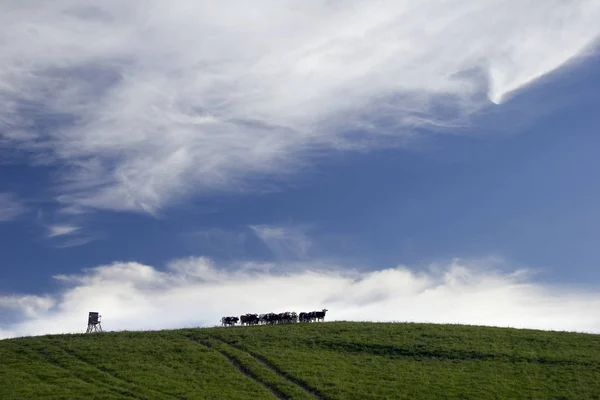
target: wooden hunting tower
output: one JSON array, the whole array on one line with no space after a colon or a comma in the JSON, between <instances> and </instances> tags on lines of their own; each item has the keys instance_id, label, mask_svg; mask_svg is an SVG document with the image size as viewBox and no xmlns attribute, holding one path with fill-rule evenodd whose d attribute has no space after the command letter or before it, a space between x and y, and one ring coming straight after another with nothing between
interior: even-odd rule
<instances>
[{"instance_id":1,"label":"wooden hunting tower","mask_svg":"<svg viewBox=\"0 0 600 400\"><path fill-rule=\"evenodd\" d=\"M88 319L88 324L87 328L86 333L98 332L102 332L101 321L101 315L97 312L89 312Z\"/></svg>"}]
</instances>

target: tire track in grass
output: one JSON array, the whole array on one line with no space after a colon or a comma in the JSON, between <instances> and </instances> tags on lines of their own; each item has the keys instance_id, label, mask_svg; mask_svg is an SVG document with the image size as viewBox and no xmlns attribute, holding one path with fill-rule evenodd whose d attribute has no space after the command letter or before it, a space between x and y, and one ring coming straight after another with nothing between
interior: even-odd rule
<instances>
[{"instance_id":1,"label":"tire track in grass","mask_svg":"<svg viewBox=\"0 0 600 400\"><path fill-rule=\"evenodd\" d=\"M85 358L79 355L70 349L66 348L60 347L60 349L74 358L105 375L106 375L119 382L127 387L131 385L137 390L149 392L144 394L144 398L154 399L159 398L165 398L165 397L173 399L185 399L184 397L180 397L147 387L143 387L135 383L136 382L129 381L120 377L104 367L98 366L92 363ZM136 396L135 398L140 398Z\"/></svg>"},{"instance_id":2,"label":"tire track in grass","mask_svg":"<svg viewBox=\"0 0 600 400\"><path fill-rule=\"evenodd\" d=\"M65 372L77 380L84 383L89 385L98 387L98 385L114 393L116 393L127 398L135 399L139 400L140 398L134 393L124 388L112 386L107 383L93 378L85 377L80 376L71 369L66 367L59 361L44 351L33 352L36 356L48 363L48 364Z\"/></svg>"},{"instance_id":3,"label":"tire track in grass","mask_svg":"<svg viewBox=\"0 0 600 400\"><path fill-rule=\"evenodd\" d=\"M278 367L270 362L264 357L241 346L230 343L219 337L214 337L214 339L243 352L250 356L266 368L270 370L279 376L287 380L318 400L328 400L319 390L310 386L305 382L282 370Z\"/></svg>"},{"instance_id":4,"label":"tire track in grass","mask_svg":"<svg viewBox=\"0 0 600 400\"><path fill-rule=\"evenodd\" d=\"M281 400L289 400L290 398L268 382L263 379L257 375L248 368L243 365L238 359L224 351L214 346L209 342L204 342L195 337L191 336L187 336L190 340L196 343L216 351L226 358L230 363L234 367L241 373L247 377L253 380L261 385L271 392L275 397Z\"/></svg>"}]
</instances>

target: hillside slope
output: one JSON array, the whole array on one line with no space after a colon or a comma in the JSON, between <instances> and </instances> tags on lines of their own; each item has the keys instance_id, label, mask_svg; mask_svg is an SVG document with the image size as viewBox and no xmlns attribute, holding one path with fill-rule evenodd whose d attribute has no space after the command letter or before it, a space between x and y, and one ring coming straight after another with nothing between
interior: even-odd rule
<instances>
[{"instance_id":1,"label":"hillside slope","mask_svg":"<svg viewBox=\"0 0 600 400\"><path fill-rule=\"evenodd\" d=\"M281 398L308 399L533 398L600 399L600 335L452 325L363 323L336 322L269 326L193 329L150 332L121 332L85 335L53 335L0 341L0 399L118 399L274 399Z\"/></svg>"}]
</instances>

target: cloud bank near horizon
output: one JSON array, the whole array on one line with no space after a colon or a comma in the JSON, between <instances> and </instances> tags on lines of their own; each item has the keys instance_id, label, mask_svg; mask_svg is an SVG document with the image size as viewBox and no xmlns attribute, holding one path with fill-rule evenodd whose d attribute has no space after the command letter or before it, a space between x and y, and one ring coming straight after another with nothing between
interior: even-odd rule
<instances>
[{"instance_id":1,"label":"cloud bank near horizon","mask_svg":"<svg viewBox=\"0 0 600 400\"><path fill-rule=\"evenodd\" d=\"M334 265L323 267L316 263L274 264L246 263L233 268L224 268L205 258L189 258L172 261L163 272L151 266L133 262L120 262L88 269L80 274L55 276L64 286L60 293L46 296L14 295L0 297L0 311L9 312L16 316L13 322L0 326L0 338L30 335L83 332L88 311L99 311L104 317L103 327L107 330L132 330L165 329L217 325L222 316L256 313L329 309L327 320L436 322L591 332L600 333L600 315L589 311L600 309L600 294L532 282L526 270L501 271L487 261L456 261L434 264L420 271L404 266L368 272L344 269Z\"/></svg>"},{"instance_id":2,"label":"cloud bank near horizon","mask_svg":"<svg viewBox=\"0 0 600 400\"><path fill-rule=\"evenodd\" d=\"M525 2L515 0L459 1L385 1L375 5L368 1L298 3L287 1L234 2L182 1L170 5L160 1L139 2L110 0L99 3L59 0L50 3L9 1L0 3L0 104L0 149L21 150L37 165L63 165L56 197L68 210L99 209L155 212L190 195L235 190L257 190L255 177L278 176L294 170L316 149L367 149L388 140L398 144L414 136L417 128L442 129L464 124L470 114L490 104L503 102L510 94L585 53L600 34L600 3L594 0Z\"/></svg>"}]
</instances>

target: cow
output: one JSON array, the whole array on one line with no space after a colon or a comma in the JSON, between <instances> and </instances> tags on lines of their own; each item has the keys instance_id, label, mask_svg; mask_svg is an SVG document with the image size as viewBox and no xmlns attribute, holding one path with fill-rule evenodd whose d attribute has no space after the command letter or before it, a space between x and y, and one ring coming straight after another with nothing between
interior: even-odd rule
<instances>
[{"instance_id":1,"label":"cow","mask_svg":"<svg viewBox=\"0 0 600 400\"><path fill-rule=\"evenodd\" d=\"M234 316L227 316L229 317L225 317L221 318L221 322L223 326L232 326L236 324L239 320L239 318Z\"/></svg>"},{"instance_id":2,"label":"cow","mask_svg":"<svg viewBox=\"0 0 600 400\"><path fill-rule=\"evenodd\" d=\"M264 325L272 323L271 322L271 317L272 313L267 313L265 314L261 314L259 317L259 323Z\"/></svg>"},{"instance_id":3,"label":"cow","mask_svg":"<svg viewBox=\"0 0 600 400\"><path fill-rule=\"evenodd\" d=\"M281 319L280 314L272 313L268 313L266 316L266 324L272 325L275 324L279 323Z\"/></svg>"},{"instance_id":4,"label":"cow","mask_svg":"<svg viewBox=\"0 0 600 400\"><path fill-rule=\"evenodd\" d=\"M304 312L300 312L298 315L298 321L301 322L306 322L306 313Z\"/></svg>"},{"instance_id":5,"label":"cow","mask_svg":"<svg viewBox=\"0 0 600 400\"><path fill-rule=\"evenodd\" d=\"M289 312L287 313L286 314L286 322L290 323L294 323L298 322L298 317L297 313L293 312Z\"/></svg>"},{"instance_id":6,"label":"cow","mask_svg":"<svg viewBox=\"0 0 600 400\"><path fill-rule=\"evenodd\" d=\"M241 325L257 325L259 321L259 316L256 314L246 314L240 316Z\"/></svg>"},{"instance_id":7,"label":"cow","mask_svg":"<svg viewBox=\"0 0 600 400\"><path fill-rule=\"evenodd\" d=\"M299 322L307 322L324 321L326 312L329 310L325 309L324 309L320 311L302 312L300 313L298 317Z\"/></svg>"},{"instance_id":8,"label":"cow","mask_svg":"<svg viewBox=\"0 0 600 400\"><path fill-rule=\"evenodd\" d=\"M315 311L315 316L318 321L324 321L326 313L328 310L326 309L321 310L323 311Z\"/></svg>"},{"instance_id":9,"label":"cow","mask_svg":"<svg viewBox=\"0 0 600 400\"><path fill-rule=\"evenodd\" d=\"M299 315L299 321L302 322L311 322L313 319L313 312L301 312Z\"/></svg>"},{"instance_id":10,"label":"cow","mask_svg":"<svg viewBox=\"0 0 600 400\"><path fill-rule=\"evenodd\" d=\"M264 325L267 322L266 319L267 314L260 314L259 317L258 324Z\"/></svg>"}]
</instances>

